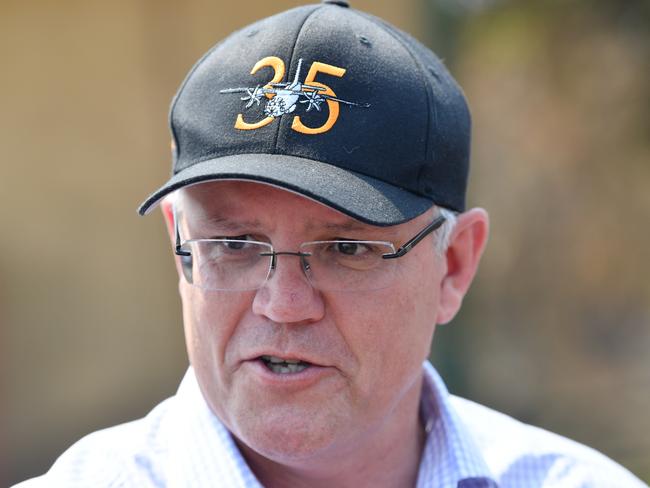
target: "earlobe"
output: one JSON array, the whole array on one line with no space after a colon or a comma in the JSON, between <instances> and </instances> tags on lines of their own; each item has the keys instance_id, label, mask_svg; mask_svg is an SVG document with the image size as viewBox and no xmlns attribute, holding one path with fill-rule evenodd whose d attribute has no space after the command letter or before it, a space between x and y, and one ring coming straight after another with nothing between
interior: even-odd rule
<instances>
[{"instance_id":1,"label":"earlobe","mask_svg":"<svg viewBox=\"0 0 650 488\"><path fill-rule=\"evenodd\" d=\"M451 321L458 311L474 277L487 241L489 224L487 212L480 208L475 208L459 215L450 239L450 243L445 255L447 265L445 274L442 278L440 288L440 297L437 318L437 324L443 324Z\"/></svg>"}]
</instances>

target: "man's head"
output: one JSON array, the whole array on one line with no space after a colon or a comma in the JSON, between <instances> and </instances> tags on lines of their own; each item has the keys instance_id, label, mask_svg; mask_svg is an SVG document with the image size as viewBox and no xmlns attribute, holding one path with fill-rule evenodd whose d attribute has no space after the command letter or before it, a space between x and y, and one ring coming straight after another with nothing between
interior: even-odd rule
<instances>
[{"instance_id":1,"label":"man's head","mask_svg":"<svg viewBox=\"0 0 650 488\"><path fill-rule=\"evenodd\" d=\"M431 234L402 257L379 263L378 273L390 273L390 279L379 289L321 290L312 284L306 274L317 269L305 270L301 256L279 254L269 278L256 289L240 291L212 291L188 282L177 259L186 337L190 359L207 402L243 446L279 463L303 462L329 455L333 459L345 452L363 448L363 442L384 438L387 430L404 428L404 422L418 422L412 415L419 399L422 362L426 359L436 324L448 322L458 309L475 270L486 235L485 213L476 209L460 214L449 238L449 246L442 255L435 249L438 234ZM194 239L232 239L269 243L277 253L299 250L303 242L346 240L389 242L397 249L435 219L439 210L428 211L406 223L385 227L368 225L301 195L265 184L241 181L205 182L180 191L174 202L182 242ZM274 373L271 357L304 362L307 368L298 372ZM172 201L164 202L171 235L174 239ZM194 273L209 273L203 260L194 266ZM239 253L235 258L242 273L255 272L242 266ZM199 249L195 248L195 262L199 261Z\"/></svg>"},{"instance_id":2,"label":"man's head","mask_svg":"<svg viewBox=\"0 0 650 488\"><path fill-rule=\"evenodd\" d=\"M238 31L209 52L189 74L172 105L173 177L140 207L143 214L164 197L163 208L176 252L188 353L202 391L210 407L234 435L246 455L294 466L341 459L365 449L386 450L405 431L417 433L422 361L426 360L436 324L453 319L474 275L487 237L487 215L480 209L463 212L469 154L469 113L460 89L439 60L410 36L370 16L330 2L288 11Z\"/></svg>"}]
</instances>

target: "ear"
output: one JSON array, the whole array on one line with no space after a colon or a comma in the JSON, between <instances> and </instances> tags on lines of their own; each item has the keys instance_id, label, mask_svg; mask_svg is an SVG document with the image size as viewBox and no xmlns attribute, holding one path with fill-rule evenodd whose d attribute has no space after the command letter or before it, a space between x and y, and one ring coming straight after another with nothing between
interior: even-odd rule
<instances>
[{"instance_id":1,"label":"ear","mask_svg":"<svg viewBox=\"0 0 650 488\"><path fill-rule=\"evenodd\" d=\"M174 247L176 243L175 235L174 216L172 201L170 198L163 198L160 204L161 209L172 247ZM174 255L175 259L175 265L180 279L183 272L181 261L179 256Z\"/></svg>"},{"instance_id":2,"label":"ear","mask_svg":"<svg viewBox=\"0 0 650 488\"><path fill-rule=\"evenodd\" d=\"M489 221L487 213L484 209L475 208L459 215L455 226L450 237L450 243L445 255L446 263L446 271L441 282L439 305L437 317L437 324L443 324L451 321L458 311L474 277L488 238Z\"/></svg>"},{"instance_id":3,"label":"ear","mask_svg":"<svg viewBox=\"0 0 650 488\"><path fill-rule=\"evenodd\" d=\"M174 220L172 204L171 200L167 198L163 198L160 204L161 210L162 211L168 234L173 245L175 244L174 225Z\"/></svg>"}]
</instances>

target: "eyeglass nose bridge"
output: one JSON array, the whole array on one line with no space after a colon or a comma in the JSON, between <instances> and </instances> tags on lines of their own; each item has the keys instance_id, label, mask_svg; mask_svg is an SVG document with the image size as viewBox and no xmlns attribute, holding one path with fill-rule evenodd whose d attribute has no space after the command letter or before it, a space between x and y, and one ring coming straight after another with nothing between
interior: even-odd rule
<instances>
[{"instance_id":1,"label":"eyeglass nose bridge","mask_svg":"<svg viewBox=\"0 0 650 488\"><path fill-rule=\"evenodd\" d=\"M303 269L306 271L310 269L309 263L305 258L311 256L311 253L302 252L298 251L274 251L270 252L265 252L259 253L260 256L271 257L271 271L276 270L277 261L276 257L280 255L287 255L299 257L301 258L301 264L303 265Z\"/></svg>"}]
</instances>

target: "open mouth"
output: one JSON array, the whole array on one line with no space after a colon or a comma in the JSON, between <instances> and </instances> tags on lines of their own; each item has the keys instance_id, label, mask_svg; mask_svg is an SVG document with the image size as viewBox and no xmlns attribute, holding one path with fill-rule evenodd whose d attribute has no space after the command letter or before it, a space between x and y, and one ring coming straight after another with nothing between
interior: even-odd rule
<instances>
[{"instance_id":1,"label":"open mouth","mask_svg":"<svg viewBox=\"0 0 650 488\"><path fill-rule=\"evenodd\" d=\"M301 372L311 366L310 363L295 359L286 359L273 356L264 355L259 358L269 370L277 374L293 374Z\"/></svg>"}]
</instances>

